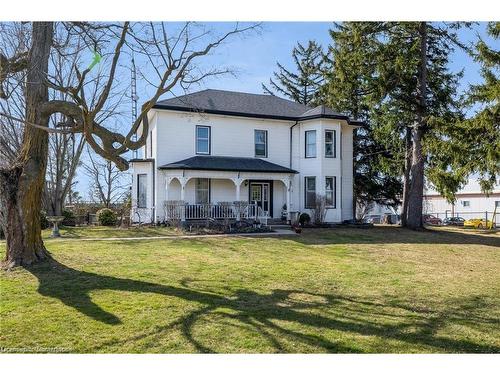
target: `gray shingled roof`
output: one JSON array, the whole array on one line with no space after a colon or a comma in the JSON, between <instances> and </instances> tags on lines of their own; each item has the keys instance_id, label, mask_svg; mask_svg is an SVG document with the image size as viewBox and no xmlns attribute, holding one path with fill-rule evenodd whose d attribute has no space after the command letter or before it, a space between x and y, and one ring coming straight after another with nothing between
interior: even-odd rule
<instances>
[{"instance_id":1,"label":"gray shingled roof","mask_svg":"<svg viewBox=\"0 0 500 375\"><path fill-rule=\"evenodd\" d=\"M190 158L160 166L159 169L176 169L199 170L239 171L244 172L263 172L286 173L298 173L297 171L257 158L237 157L215 156L195 156Z\"/></svg>"},{"instance_id":2,"label":"gray shingled roof","mask_svg":"<svg viewBox=\"0 0 500 375\"><path fill-rule=\"evenodd\" d=\"M312 116L345 116L335 111L334 111L327 107L323 105L320 105L310 109L302 114L301 117L304 118Z\"/></svg>"},{"instance_id":3,"label":"gray shingled roof","mask_svg":"<svg viewBox=\"0 0 500 375\"><path fill-rule=\"evenodd\" d=\"M159 101L153 108L186 111L191 111L241 116L264 118L270 118L294 121L303 119L320 118L327 118L342 119L354 124L360 123L357 121L351 120L345 115L336 112L324 106L319 106L314 108L275 96L269 95L237 92L220 90L207 89L205 90L169 99Z\"/></svg>"}]
</instances>

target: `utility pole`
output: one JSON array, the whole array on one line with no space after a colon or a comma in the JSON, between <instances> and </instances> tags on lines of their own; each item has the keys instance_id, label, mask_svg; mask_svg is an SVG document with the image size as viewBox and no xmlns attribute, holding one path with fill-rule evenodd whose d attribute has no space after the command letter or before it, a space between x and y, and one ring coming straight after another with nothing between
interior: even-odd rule
<instances>
[{"instance_id":1,"label":"utility pole","mask_svg":"<svg viewBox=\"0 0 500 375\"><path fill-rule=\"evenodd\" d=\"M132 58L131 79L131 89L132 111L132 123L133 121L134 123L137 118L137 105L138 99L136 83L136 70L135 61L133 57ZM133 152L133 159L137 158L138 152L139 151L135 150ZM137 134L134 134L134 142L137 141Z\"/></svg>"}]
</instances>

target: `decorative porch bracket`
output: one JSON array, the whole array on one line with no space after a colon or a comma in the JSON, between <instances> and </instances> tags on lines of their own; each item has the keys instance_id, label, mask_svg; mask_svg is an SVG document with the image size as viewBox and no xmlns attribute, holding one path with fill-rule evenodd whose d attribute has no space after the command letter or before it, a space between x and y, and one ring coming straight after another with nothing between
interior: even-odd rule
<instances>
[{"instance_id":1,"label":"decorative porch bracket","mask_svg":"<svg viewBox=\"0 0 500 375\"><path fill-rule=\"evenodd\" d=\"M181 187L181 201L185 202L185 188L190 178L188 177L174 177L177 178L180 183ZM186 220L185 206L183 209L181 211L181 221L184 223Z\"/></svg>"}]
</instances>

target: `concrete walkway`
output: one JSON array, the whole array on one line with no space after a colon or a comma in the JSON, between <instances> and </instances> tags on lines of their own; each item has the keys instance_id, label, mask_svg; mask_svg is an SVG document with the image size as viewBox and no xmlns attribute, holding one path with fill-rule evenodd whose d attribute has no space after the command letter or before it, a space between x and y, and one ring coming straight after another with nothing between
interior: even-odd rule
<instances>
[{"instance_id":1,"label":"concrete walkway","mask_svg":"<svg viewBox=\"0 0 500 375\"><path fill-rule=\"evenodd\" d=\"M97 237L95 238L65 237L55 238L51 238L51 240L64 241L76 240L81 241L116 241L143 240L175 239L207 238L224 237L257 237L274 236L297 235L293 230L285 229L276 229L272 232L252 233L237 233L219 234L187 235L174 235L142 237L113 237L101 238Z\"/></svg>"}]
</instances>

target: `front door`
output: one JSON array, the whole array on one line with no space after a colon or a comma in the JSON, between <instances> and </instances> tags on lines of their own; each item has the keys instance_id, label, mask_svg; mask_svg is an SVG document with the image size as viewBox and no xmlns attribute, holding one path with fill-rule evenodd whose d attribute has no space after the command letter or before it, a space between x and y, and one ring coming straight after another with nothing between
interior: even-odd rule
<instances>
[{"instance_id":1,"label":"front door","mask_svg":"<svg viewBox=\"0 0 500 375\"><path fill-rule=\"evenodd\" d=\"M270 213L270 183L258 182L250 182L250 203L256 204L261 207L263 211Z\"/></svg>"}]
</instances>

